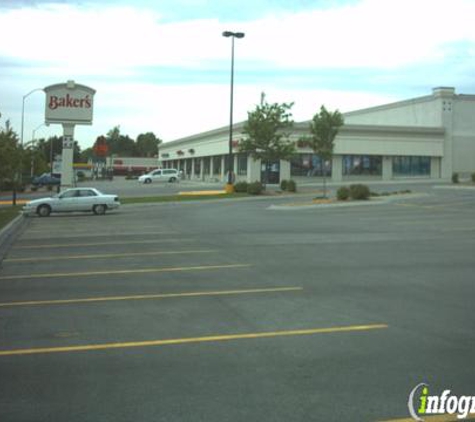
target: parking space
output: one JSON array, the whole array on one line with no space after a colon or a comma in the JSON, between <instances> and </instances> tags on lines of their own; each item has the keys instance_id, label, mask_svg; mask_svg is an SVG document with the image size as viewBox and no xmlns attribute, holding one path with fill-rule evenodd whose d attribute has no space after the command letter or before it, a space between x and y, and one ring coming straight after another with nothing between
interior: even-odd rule
<instances>
[{"instance_id":1,"label":"parking space","mask_svg":"<svg viewBox=\"0 0 475 422\"><path fill-rule=\"evenodd\" d=\"M112 421L254 420L291 421L387 420L407 417L407 399L412 388L423 381L438 389L449 388L460 395L475 395L473 360L475 339L473 305L475 262L474 213L475 197L443 191L421 197L355 208L328 208L279 212L270 209L270 201L195 202L191 204L160 204L122 207L119 211L103 216L58 215L47 218L32 217L28 228L11 248L0 272L0 421L25 420Z\"/></svg>"}]
</instances>

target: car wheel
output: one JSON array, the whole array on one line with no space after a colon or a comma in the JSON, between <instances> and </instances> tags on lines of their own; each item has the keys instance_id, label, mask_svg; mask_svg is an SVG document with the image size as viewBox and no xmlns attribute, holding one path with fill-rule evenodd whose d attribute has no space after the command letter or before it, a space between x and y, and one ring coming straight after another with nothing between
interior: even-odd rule
<instances>
[{"instance_id":1,"label":"car wheel","mask_svg":"<svg viewBox=\"0 0 475 422\"><path fill-rule=\"evenodd\" d=\"M170 183L173 183L177 181L176 177L171 177L169 180Z\"/></svg>"},{"instance_id":2,"label":"car wheel","mask_svg":"<svg viewBox=\"0 0 475 422\"><path fill-rule=\"evenodd\" d=\"M48 217L51 213L51 207L48 205L40 205L37 209L37 214L41 217Z\"/></svg>"},{"instance_id":3,"label":"car wheel","mask_svg":"<svg viewBox=\"0 0 475 422\"><path fill-rule=\"evenodd\" d=\"M149 184L153 181L149 178L148 178L147 179L146 178L144 182L145 184Z\"/></svg>"},{"instance_id":4,"label":"car wheel","mask_svg":"<svg viewBox=\"0 0 475 422\"><path fill-rule=\"evenodd\" d=\"M93 208L93 212L97 215L104 215L107 209L107 207L108 206L100 204L102 205L95 205Z\"/></svg>"}]
</instances>

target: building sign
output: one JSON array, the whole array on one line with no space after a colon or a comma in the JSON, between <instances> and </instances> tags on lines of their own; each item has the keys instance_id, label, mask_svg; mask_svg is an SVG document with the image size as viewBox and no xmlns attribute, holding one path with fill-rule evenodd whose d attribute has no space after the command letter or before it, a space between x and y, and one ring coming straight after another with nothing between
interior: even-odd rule
<instances>
[{"instance_id":1,"label":"building sign","mask_svg":"<svg viewBox=\"0 0 475 422\"><path fill-rule=\"evenodd\" d=\"M45 115L45 123L78 124L92 124L93 114L93 102L95 90L86 86L74 83L74 81L69 81L65 83L47 86L44 90L46 94Z\"/></svg>"}]
</instances>

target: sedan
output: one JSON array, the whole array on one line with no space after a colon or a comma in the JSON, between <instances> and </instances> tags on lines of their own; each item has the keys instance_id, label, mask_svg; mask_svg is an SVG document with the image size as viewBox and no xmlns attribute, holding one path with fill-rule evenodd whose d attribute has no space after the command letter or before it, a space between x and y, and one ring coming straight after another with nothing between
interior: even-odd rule
<instances>
[{"instance_id":1,"label":"sedan","mask_svg":"<svg viewBox=\"0 0 475 422\"><path fill-rule=\"evenodd\" d=\"M53 212L64 212L91 211L97 215L103 215L107 210L116 209L121 205L117 195L107 195L94 188L82 188L76 188L68 189L52 197L38 199L30 201L24 207L22 212L26 215L37 214L42 217L47 217Z\"/></svg>"},{"instance_id":2,"label":"sedan","mask_svg":"<svg viewBox=\"0 0 475 422\"><path fill-rule=\"evenodd\" d=\"M59 185L61 181L60 177L55 177L55 176L48 173L45 173L40 176L35 177L32 181L32 185L40 187L42 186L55 185Z\"/></svg>"}]
</instances>

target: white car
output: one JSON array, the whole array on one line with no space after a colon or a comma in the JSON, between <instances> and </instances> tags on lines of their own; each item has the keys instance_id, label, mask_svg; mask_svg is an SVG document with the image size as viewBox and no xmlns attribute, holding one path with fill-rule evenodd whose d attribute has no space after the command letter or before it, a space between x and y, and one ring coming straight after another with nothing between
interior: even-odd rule
<instances>
[{"instance_id":1,"label":"white car","mask_svg":"<svg viewBox=\"0 0 475 422\"><path fill-rule=\"evenodd\" d=\"M23 213L27 215L36 214L42 217L47 217L53 212L64 212L91 211L98 215L103 215L107 210L116 209L121 205L117 195L107 195L94 188L82 188L76 188L68 189L52 197L38 199L28 202L23 208Z\"/></svg>"},{"instance_id":2,"label":"white car","mask_svg":"<svg viewBox=\"0 0 475 422\"><path fill-rule=\"evenodd\" d=\"M139 177L138 181L142 183L146 183L147 184L153 181L162 182L170 182L170 183L179 181L180 177L180 172L176 169L157 169L147 174L145 174Z\"/></svg>"}]
</instances>

